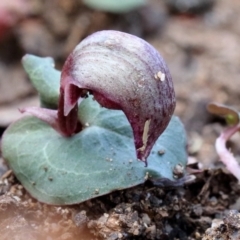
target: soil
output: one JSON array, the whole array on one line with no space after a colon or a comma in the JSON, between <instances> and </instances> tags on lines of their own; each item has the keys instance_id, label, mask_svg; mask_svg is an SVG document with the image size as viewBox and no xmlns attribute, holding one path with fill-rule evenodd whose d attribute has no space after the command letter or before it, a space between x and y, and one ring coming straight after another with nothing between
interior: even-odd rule
<instances>
[{"instance_id":1,"label":"soil","mask_svg":"<svg viewBox=\"0 0 240 240\"><path fill-rule=\"evenodd\" d=\"M239 76L240 52L237 47L240 40L240 2L235 0L195 1L191 7L188 1L167 1L150 0L147 6L121 15L101 12L87 8L80 0L29 1L15 0L8 17L12 20L7 24L2 24L0 19L0 119L1 133L13 121L19 117L18 107L38 105L36 92L29 82L20 64L21 58L26 52L41 56L50 56L54 58L59 69L68 55L81 39L93 32L104 29L114 29L127 32L142 37L158 49L168 64L173 77L177 98L176 115L180 116L185 126L188 136L188 147L189 159L188 174L194 175L196 179L178 184L162 182L157 186L150 181L131 189L119 191L72 206L52 206L41 203L31 197L25 190L5 164L3 159L0 160L0 240L11 239L61 240L82 239L90 240L143 239L183 240L198 239L208 240L213 239L240 239L240 187L237 181L218 160L214 145L215 139L226 126L223 120L207 113L206 104L213 101L234 106L238 106L240 85ZM229 144L236 157L240 156L239 136L234 136ZM17 7L20 2L25 5L21 9ZM0 13L5 9L0 3Z\"/></svg>"}]
</instances>

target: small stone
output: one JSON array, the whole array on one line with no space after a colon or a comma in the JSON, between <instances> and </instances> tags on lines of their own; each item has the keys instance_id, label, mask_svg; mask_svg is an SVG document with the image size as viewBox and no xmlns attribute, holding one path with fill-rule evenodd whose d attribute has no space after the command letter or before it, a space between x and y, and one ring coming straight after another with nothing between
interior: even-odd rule
<instances>
[{"instance_id":1,"label":"small stone","mask_svg":"<svg viewBox=\"0 0 240 240\"><path fill-rule=\"evenodd\" d=\"M166 152L163 150L159 150L158 152L158 156L159 154L160 156L164 154Z\"/></svg>"},{"instance_id":2,"label":"small stone","mask_svg":"<svg viewBox=\"0 0 240 240\"><path fill-rule=\"evenodd\" d=\"M144 213L142 215L142 219L143 223L147 225L147 226L150 225L151 221L150 216L149 218L148 214Z\"/></svg>"},{"instance_id":3,"label":"small stone","mask_svg":"<svg viewBox=\"0 0 240 240\"><path fill-rule=\"evenodd\" d=\"M176 164L173 170L174 178L178 178L182 177L184 172L184 168L181 164L177 164L177 166Z\"/></svg>"}]
</instances>

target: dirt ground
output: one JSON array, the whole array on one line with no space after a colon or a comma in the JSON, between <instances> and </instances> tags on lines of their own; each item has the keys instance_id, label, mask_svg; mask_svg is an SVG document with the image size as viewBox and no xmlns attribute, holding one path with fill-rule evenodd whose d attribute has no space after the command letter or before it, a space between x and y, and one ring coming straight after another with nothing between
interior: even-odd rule
<instances>
[{"instance_id":1,"label":"dirt ground","mask_svg":"<svg viewBox=\"0 0 240 240\"><path fill-rule=\"evenodd\" d=\"M237 181L218 160L214 145L215 140L225 126L224 121L207 113L206 104L213 101L238 107L240 83L240 53L239 49L240 35L240 4L239 0L192 1L194 6L186 8L184 4L190 1L167 1L150 0L147 6L125 14L114 14L101 12L89 9L78 0L56 0L48 1L35 0L29 1L20 0L22 8L15 7L9 16L12 24L0 24L0 121L1 133L13 121L19 117L18 107L38 105L36 93L27 78L20 63L21 58L25 53L54 57L59 70L67 56L82 38L98 30L113 29L124 31L142 37L158 49L168 64L173 78L177 99L176 113L182 120L188 133L188 150L192 168L200 170L193 182L177 187L172 186L158 187L149 182L134 188L116 192L73 206L59 207L43 204L30 197L5 164L3 159L0 160L0 240L10 239L59 240L84 239L88 240L145 239L181 240L194 239L222 239L240 239L240 188ZM239 160L240 154L239 136L234 136L228 145ZM182 6L176 3L182 2Z\"/></svg>"}]
</instances>

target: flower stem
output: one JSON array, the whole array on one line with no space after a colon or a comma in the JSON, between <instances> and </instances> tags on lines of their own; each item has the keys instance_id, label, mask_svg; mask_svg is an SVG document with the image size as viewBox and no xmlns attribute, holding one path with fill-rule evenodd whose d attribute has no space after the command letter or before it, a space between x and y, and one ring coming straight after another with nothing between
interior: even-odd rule
<instances>
[{"instance_id":1,"label":"flower stem","mask_svg":"<svg viewBox=\"0 0 240 240\"><path fill-rule=\"evenodd\" d=\"M237 161L236 159L231 152L227 149L226 144L233 134L240 130L240 124L226 128L217 139L215 144L216 150L219 156L221 161L225 164L226 167L238 180L240 183L240 166Z\"/></svg>"},{"instance_id":2,"label":"flower stem","mask_svg":"<svg viewBox=\"0 0 240 240\"><path fill-rule=\"evenodd\" d=\"M64 133L65 136L71 136L76 130L78 126L78 113L77 115L78 110L78 106L77 102L66 117L64 114L64 92L62 88L60 90L60 94L58 110L58 121L59 127L62 133Z\"/></svg>"}]
</instances>

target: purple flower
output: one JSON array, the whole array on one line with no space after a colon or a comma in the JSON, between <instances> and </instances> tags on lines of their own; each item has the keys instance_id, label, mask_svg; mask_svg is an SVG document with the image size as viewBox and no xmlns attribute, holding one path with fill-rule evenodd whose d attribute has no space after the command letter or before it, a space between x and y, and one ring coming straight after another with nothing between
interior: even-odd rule
<instances>
[{"instance_id":1,"label":"purple flower","mask_svg":"<svg viewBox=\"0 0 240 240\"><path fill-rule=\"evenodd\" d=\"M143 161L147 164L147 159L155 142L168 125L175 108L175 95L172 80L167 65L157 50L145 41L135 36L126 33L115 31L101 31L93 34L88 37L81 42L68 57L63 67L61 78L60 96L57 117L56 112L50 116L52 120L49 120L49 112L42 109L43 115L41 115L34 110L26 110L51 124L55 129L65 136L70 136L81 130L81 126L78 120L77 115L78 103L89 93L93 95L95 100L102 106L111 109L123 110L132 128L137 158ZM43 116L45 111L48 117Z\"/></svg>"}]
</instances>

